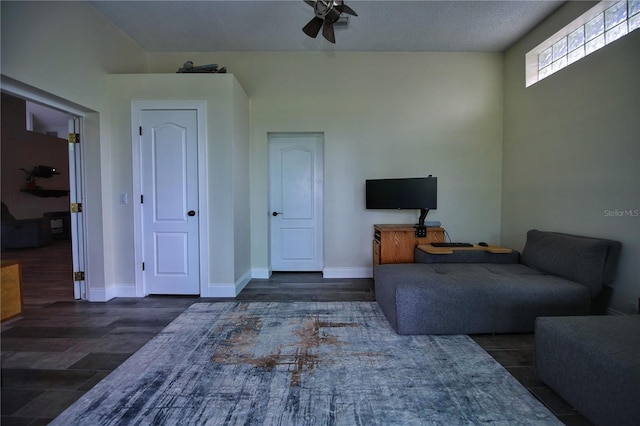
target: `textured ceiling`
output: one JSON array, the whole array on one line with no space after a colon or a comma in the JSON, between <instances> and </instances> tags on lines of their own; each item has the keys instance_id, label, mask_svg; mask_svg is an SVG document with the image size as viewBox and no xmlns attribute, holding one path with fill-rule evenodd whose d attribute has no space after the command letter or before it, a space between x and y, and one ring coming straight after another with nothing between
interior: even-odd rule
<instances>
[{"instance_id":1,"label":"textured ceiling","mask_svg":"<svg viewBox=\"0 0 640 426\"><path fill-rule=\"evenodd\" d=\"M348 28L336 29L336 44L331 44L320 35L315 39L307 37L300 29L313 17L313 9L301 0L279 1L264 0L250 1L243 0L223 1L204 0L200 1L91 1L92 5L124 33L140 44L148 52L268 51L503 51L534 27L564 2L547 0L491 1L371 1L345 0L347 4L358 13L358 17L350 17Z\"/></svg>"}]
</instances>

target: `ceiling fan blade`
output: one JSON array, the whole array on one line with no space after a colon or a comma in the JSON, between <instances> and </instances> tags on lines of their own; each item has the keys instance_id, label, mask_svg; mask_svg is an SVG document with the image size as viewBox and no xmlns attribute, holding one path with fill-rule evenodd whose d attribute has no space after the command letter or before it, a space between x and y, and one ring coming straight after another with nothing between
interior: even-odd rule
<instances>
[{"instance_id":1,"label":"ceiling fan blade","mask_svg":"<svg viewBox=\"0 0 640 426\"><path fill-rule=\"evenodd\" d=\"M334 31L333 22L327 21L325 19L323 27L323 34L324 38L331 42L335 44L335 36Z\"/></svg>"},{"instance_id":2,"label":"ceiling fan blade","mask_svg":"<svg viewBox=\"0 0 640 426\"><path fill-rule=\"evenodd\" d=\"M302 29L304 33L310 37L315 38L316 38L319 32L322 27L324 22L321 18L315 17L305 25Z\"/></svg>"},{"instance_id":3,"label":"ceiling fan blade","mask_svg":"<svg viewBox=\"0 0 640 426\"><path fill-rule=\"evenodd\" d=\"M358 16L356 12L348 6L346 4L342 4L335 7L342 13L345 13L354 16Z\"/></svg>"}]
</instances>

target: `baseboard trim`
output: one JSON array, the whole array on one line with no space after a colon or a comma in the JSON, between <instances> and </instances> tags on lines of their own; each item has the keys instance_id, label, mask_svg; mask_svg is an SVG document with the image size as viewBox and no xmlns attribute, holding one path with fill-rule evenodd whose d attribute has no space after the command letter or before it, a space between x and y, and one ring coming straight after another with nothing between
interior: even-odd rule
<instances>
[{"instance_id":1,"label":"baseboard trim","mask_svg":"<svg viewBox=\"0 0 640 426\"><path fill-rule=\"evenodd\" d=\"M215 297L234 298L245 288L252 278L259 279L266 279L270 278L272 271L268 268L253 268L245 273L234 283L225 283L215 284L211 283L203 289L203 293L200 297ZM123 284L107 287L109 288L89 288L87 292L87 299L91 302L106 302L117 297L122 297L141 298L146 296L138 295L135 285L128 285ZM372 267L327 267L323 269L323 278L372 278L373 272ZM623 314L609 309L610 313L615 314Z\"/></svg>"},{"instance_id":2,"label":"baseboard trim","mask_svg":"<svg viewBox=\"0 0 640 426\"><path fill-rule=\"evenodd\" d=\"M250 281L252 277L252 271L248 271L244 274L234 283L209 284L207 288L206 294L201 294L201 297L216 297L235 298L244 288Z\"/></svg>"},{"instance_id":3,"label":"baseboard trim","mask_svg":"<svg viewBox=\"0 0 640 426\"><path fill-rule=\"evenodd\" d=\"M259 279L267 279L271 277L272 272L270 268L253 268L252 271L252 278Z\"/></svg>"},{"instance_id":4,"label":"baseboard trim","mask_svg":"<svg viewBox=\"0 0 640 426\"><path fill-rule=\"evenodd\" d=\"M100 288L87 288L87 300L90 302L106 302L115 297L118 297L112 292L114 291L110 289Z\"/></svg>"},{"instance_id":5,"label":"baseboard trim","mask_svg":"<svg viewBox=\"0 0 640 426\"><path fill-rule=\"evenodd\" d=\"M139 297L137 293L136 289L134 285L118 285L114 287L114 293L118 295L115 297Z\"/></svg>"},{"instance_id":6,"label":"baseboard trim","mask_svg":"<svg viewBox=\"0 0 640 426\"><path fill-rule=\"evenodd\" d=\"M370 267L325 267L323 270L323 278L373 278L373 269Z\"/></svg>"},{"instance_id":7,"label":"baseboard trim","mask_svg":"<svg viewBox=\"0 0 640 426\"><path fill-rule=\"evenodd\" d=\"M144 297L137 294L135 285L130 285L123 284L119 285L114 285L107 288L89 288L87 291L87 300L91 302L106 302L114 298L121 297L133 298L138 297Z\"/></svg>"},{"instance_id":8,"label":"baseboard trim","mask_svg":"<svg viewBox=\"0 0 640 426\"><path fill-rule=\"evenodd\" d=\"M219 297L230 298L236 297L236 286L232 282L227 284L209 284L206 290L206 294L201 294L201 297L205 298L210 297L215 298Z\"/></svg>"},{"instance_id":9,"label":"baseboard trim","mask_svg":"<svg viewBox=\"0 0 640 426\"><path fill-rule=\"evenodd\" d=\"M236 281L235 288L236 293L235 293L234 297L238 295L245 287L250 281L252 278L252 271L248 270L245 274Z\"/></svg>"}]
</instances>

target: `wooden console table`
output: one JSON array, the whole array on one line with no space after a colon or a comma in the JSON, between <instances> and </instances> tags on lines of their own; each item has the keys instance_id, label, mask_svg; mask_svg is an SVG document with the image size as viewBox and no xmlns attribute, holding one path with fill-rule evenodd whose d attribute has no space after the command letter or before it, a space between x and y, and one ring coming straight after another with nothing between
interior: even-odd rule
<instances>
[{"instance_id":1,"label":"wooden console table","mask_svg":"<svg viewBox=\"0 0 640 426\"><path fill-rule=\"evenodd\" d=\"M440 227L427 227L427 237L416 238L416 229L413 225L403 224L375 224L374 229L373 252L373 265L393 263L414 263L414 251L416 246L428 244L432 242L444 242L444 229Z\"/></svg>"}]
</instances>

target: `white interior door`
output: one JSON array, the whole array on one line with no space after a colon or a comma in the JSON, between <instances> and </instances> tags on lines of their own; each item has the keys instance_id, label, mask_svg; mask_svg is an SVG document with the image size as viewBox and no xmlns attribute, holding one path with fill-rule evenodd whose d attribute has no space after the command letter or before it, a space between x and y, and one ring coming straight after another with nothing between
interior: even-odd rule
<instances>
[{"instance_id":1,"label":"white interior door","mask_svg":"<svg viewBox=\"0 0 640 426\"><path fill-rule=\"evenodd\" d=\"M269 141L271 234L270 250L271 254L271 266L273 271L322 271L323 265L323 134L304 134L269 134Z\"/></svg>"},{"instance_id":2,"label":"white interior door","mask_svg":"<svg viewBox=\"0 0 640 426\"><path fill-rule=\"evenodd\" d=\"M198 211L197 114L196 110L142 110L140 114L140 142L143 257L143 277L146 294L200 294L198 234L199 218Z\"/></svg>"}]
</instances>

